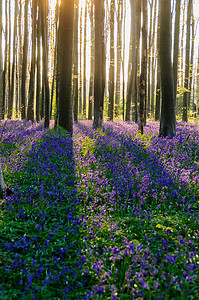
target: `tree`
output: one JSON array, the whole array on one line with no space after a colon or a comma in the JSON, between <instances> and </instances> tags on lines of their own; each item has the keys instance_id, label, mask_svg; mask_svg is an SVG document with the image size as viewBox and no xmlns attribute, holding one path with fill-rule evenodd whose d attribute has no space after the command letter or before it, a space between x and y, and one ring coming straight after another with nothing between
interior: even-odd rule
<instances>
[{"instance_id":1,"label":"tree","mask_svg":"<svg viewBox=\"0 0 199 300\"><path fill-rule=\"evenodd\" d=\"M88 116L88 120L92 120L93 110L93 102L94 96L93 98L94 90L94 61L95 63L94 57L95 53L94 40L94 6L93 1L94 0L90 1L91 8L90 11L90 15L91 33L91 51L90 68L90 77L89 94L89 103Z\"/></svg>"},{"instance_id":2,"label":"tree","mask_svg":"<svg viewBox=\"0 0 199 300\"><path fill-rule=\"evenodd\" d=\"M103 125L103 113L104 101L105 79L105 51L104 28L104 0L95 0L95 62L94 85L94 118L93 127L95 128L102 127Z\"/></svg>"},{"instance_id":3,"label":"tree","mask_svg":"<svg viewBox=\"0 0 199 300\"><path fill-rule=\"evenodd\" d=\"M115 11L115 0L111 0L110 7L110 58L109 77L109 97L108 112L108 116L109 120L113 121L114 102L114 82L115 64L115 60L114 41L114 29L115 17L114 19Z\"/></svg>"},{"instance_id":4,"label":"tree","mask_svg":"<svg viewBox=\"0 0 199 300\"><path fill-rule=\"evenodd\" d=\"M41 110L40 112L41 104L41 40L40 42L41 34L41 18L40 9L40 5L38 5L38 10L37 27L37 64L36 62L37 68L37 74L36 97L36 120L39 121L41 117ZM36 0L39 1L41 0Z\"/></svg>"},{"instance_id":5,"label":"tree","mask_svg":"<svg viewBox=\"0 0 199 300\"><path fill-rule=\"evenodd\" d=\"M188 115L187 117L188 107L188 96L189 90L188 92L189 84L189 76L190 58L190 36L191 16L192 4L192 0L189 0L187 11L187 25L186 44L186 49L185 66L185 70L184 87L183 102L183 113L182 120L186 122L188 121Z\"/></svg>"},{"instance_id":6,"label":"tree","mask_svg":"<svg viewBox=\"0 0 199 300\"><path fill-rule=\"evenodd\" d=\"M25 0L24 19L24 32L23 51L23 56L22 69L22 73L21 92L21 115L22 119L25 119L26 115L26 82L27 64L27 60L28 42L28 19L27 15L28 11L28 0Z\"/></svg>"},{"instance_id":7,"label":"tree","mask_svg":"<svg viewBox=\"0 0 199 300\"><path fill-rule=\"evenodd\" d=\"M171 21L171 1L167 0L160 0L160 40L159 53L160 59L161 79L162 101L160 126L159 133L159 137L167 137L165 136L173 137L176 132L176 123L175 106L174 87L173 74L173 70L171 60L171 42L172 38Z\"/></svg>"},{"instance_id":8,"label":"tree","mask_svg":"<svg viewBox=\"0 0 199 300\"><path fill-rule=\"evenodd\" d=\"M3 84L3 66L2 49L3 51L2 42L2 36L3 28L2 19L3 15L2 6L2 0L0 0L0 119L3 119L4 118L3 111L2 106L3 108L3 103L2 99L3 100L2 96L3 96L2 92Z\"/></svg>"},{"instance_id":9,"label":"tree","mask_svg":"<svg viewBox=\"0 0 199 300\"><path fill-rule=\"evenodd\" d=\"M132 95L135 85L135 75L136 77L135 71L137 63L135 59L136 45L136 0L131 0L130 5L131 3L131 46L132 48L130 52L129 50L129 60L132 62L131 65L130 75L128 83L127 91L126 110L126 114L125 119L126 121L130 121L131 109L131 103ZM130 56L131 54L131 58Z\"/></svg>"},{"instance_id":10,"label":"tree","mask_svg":"<svg viewBox=\"0 0 199 300\"><path fill-rule=\"evenodd\" d=\"M30 76L29 87L28 104L27 115L27 119L32 121L33 123L34 119L34 101L35 83L35 74L36 56L36 23L37 5L37 0L32 0L32 48L31 67Z\"/></svg>"},{"instance_id":11,"label":"tree","mask_svg":"<svg viewBox=\"0 0 199 300\"><path fill-rule=\"evenodd\" d=\"M177 91L177 87L178 69L178 62L179 44L180 26L180 12L181 0L176 0L176 6L175 13L176 11L175 18L175 27L174 40L174 44L173 61L173 68L174 86L174 97L176 98Z\"/></svg>"},{"instance_id":12,"label":"tree","mask_svg":"<svg viewBox=\"0 0 199 300\"><path fill-rule=\"evenodd\" d=\"M117 22L117 61L116 80L116 88L115 107L115 115L118 116L119 114L119 110L121 86L120 75L121 77L121 71L122 53L122 28L123 10L123 0L118 0Z\"/></svg>"},{"instance_id":13,"label":"tree","mask_svg":"<svg viewBox=\"0 0 199 300\"><path fill-rule=\"evenodd\" d=\"M77 121L78 119L78 18L79 4L79 0L75 0L74 17L74 71L73 88L73 92L74 110L74 121Z\"/></svg>"},{"instance_id":14,"label":"tree","mask_svg":"<svg viewBox=\"0 0 199 300\"><path fill-rule=\"evenodd\" d=\"M148 21L147 14L147 0L142 0L143 23L142 28L142 48L141 65L140 84L140 115L139 130L143 135L144 127L145 116L146 100L146 87L147 67L147 25Z\"/></svg>"},{"instance_id":15,"label":"tree","mask_svg":"<svg viewBox=\"0 0 199 300\"><path fill-rule=\"evenodd\" d=\"M59 78L60 82L59 83L60 87L59 96L59 125L71 133L73 132L73 112L72 89L72 66L73 34L74 10L74 0L66 0L61 2L60 8L59 31L59 38L60 40L58 44L59 50L58 52L60 64L59 67Z\"/></svg>"}]
</instances>

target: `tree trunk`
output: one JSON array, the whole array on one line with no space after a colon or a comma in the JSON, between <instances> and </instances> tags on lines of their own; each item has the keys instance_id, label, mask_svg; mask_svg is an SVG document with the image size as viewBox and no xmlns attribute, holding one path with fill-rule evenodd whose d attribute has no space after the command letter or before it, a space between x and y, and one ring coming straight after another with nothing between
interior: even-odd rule
<instances>
[{"instance_id":1,"label":"tree trunk","mask_svg":"<svg viewBox=\"0 0 199 300\"><path fill-rule=\"evenodd\" d=\"M144 129L145 116L146 98L146 87L147 67L147 25L148 21L147 14L147 0L142 0L143 21L142 30L142 50L141 65L140 84L140 115L139 130L143 135Z\"/></svg>"},{"instance_id":2,"label":"tree trunk","mask_svg":"<svg viewBox=\"0 0 199 300\"><path fill-rule=\"evenodd\" d=\"M186 44L186 50L185 67L185 71L184 86L185 92L184 90L183 99L183 112L182 121L187 122L188 120L188 96L189 90L188 92L189 84L189 76L190 58L190 34L191 16L192 4L192 0L189 0L187 11L187 25Z\"/></svg>"},{"instance_id":3,"label":"tree trunk","mask_svg":"<svg viewBox=\"0 0 199 300\"><path fill-rule=\"evenodd\" d=\"M152 81L151 82L151 105L150 109L151 117L154 118L155 108L154 98L155 86L155 80L156 64L156 60L155 47L156 49L155 40L156 25L157 13L157 0L155 0L154 4L154 8L153 25L152 42L152 50L151 67L151 73L152 71L151 77Z\"/></svg>"},{"instance_id":4,"label":"tree trunk","mask_svg":"<svg viewBox=\"0 0 199 300\"><path fill-rule=\"evenodd\" d=\"M105 79L105 51L104 28L104 0L95 0L95 63L94 86L94 118L93 127L95 128L102 127L103 125L103 113L104 101Z\"/></svg>"},{"instance_id":5,"label":"tree trunk","mask_svg":"<svg viewBox=\"0 0 199 300\"><path fill-rule=\"evenodd\" d=\"M39 5L38 6L38 11L37 28L37 77L36 98L36 120L39 121L40 121L41 117L41 110L40 112L41 106L41 39L40 41L41 35L41 23L40 25L41 20L40 16L41 12L40 5ZM36 0L39 1L40 1L41 0ZM39 3L38 1L38 5Z\"/></svg>"},{"instance_id":6,"label":"tree trunk","mask_svg":"<svg viewBox=\"0 0 199 300\"><path fill-rule=\"evenodd\" d=\"M160 64L160 57L159 52L158 50L157 57L157 77L156 94L156 98L155 115L155 119L156 121L160 120L160 92L161 86L160 88L161 82ZM159 51L160 47L160 10L159 8L158 17L157 35L157 48Z\"/></svg>"},{"instance_id":7,"label":"tree trunk","mask_svg":"<svg viewBox=\"0 0 199 300\"><path fill-rule=\"evenodd\" d=\"M152 51L152 38L153 20L153 10L154 0L152 0L150 4L150 20L149 41L149 45L148 47L149 51L148 60L148 99L146 109L147 117L151 116L150 115L151 103L151 69Z\"/></svg>"},{"instance_id":8,"label":"tree trunk","mask_svg":"<svg viewBox=\"0 0 199 300\"><path fill-rule=\"evenodd\" d=\"M36 54L36 22L37 4L37 0L32 0L32 48L31 67L30 75L29 88L28 104L27 115L27 119L32 121L33 123L34 119L34 102L35 84L35 68L36 58L35 60Z\"/></svg>"},{"instance_id":9,"label":"tree trunk","mask_svg":"<svg viewBox=\"0 0 199 300\"><path fill-rule=\"evenodd\" d=\"M2 43L2 32L3 28L2 19L3 15L2 6L2 0L0 0L0 42L1 40L0 45L0 119L1 121L4 117L3 110L3 96L2 98L3 94L2 92L3 84L3 63L2 50L3 52Z\"/></svg>"},{"instance_id":10,"label":"tree trunk","mask_svg":"<svg viewBox=\"0 0 199 300\"><path fill-rule=\"evenodd\" d=\"M132 48L130 52L129 52L131 55L131 59L129 56L129 58L132 62L131 70L130 71L130 77L128 81L127 95L126 106L126 114L125 119L126 121L130 121L131 113L131 101L133 92L135 85L135 75L136 77L135 71L137 63L135 60L136 44L136 0L131 0L130 5L131 3L131 32Z\"/></svg>"},{"instance_id":11,"label":"tree trunk","mask_svg":"<svg viewBox=\"0 0 199 300\"><path fill-rule=\"evenodd\" d=\"M84 66L83 71L84 69L83 74L83 115L86 120L86 52L87 36L87 31L86 33L87 25L87 4L85 4L85 8L84 25Z\"/></svg>"},{"instance_id":12,"label":"tree trunk","mask_svg":"<svg viewBox=\"0 0 199 300\"><path fill-rule=\"evenodd\" d=\"M90 69L90 77L89 94L89 103L88 116L88 120L92 120L93 111L94 95L94 65L95 61L94 57L95 55L94 38L94 5L92 0L91 2L90 20L91 28L91 52Z\"/></svg>"},{"instance_id":13,"label":"tree trunk","mask_svg":"<svg viewBox=\"0 0 199 300\"><path fill-rule=\"evenodd\" d=\"M59 110L59 125L61 126L69 132L73 133L73 114L72 91L72 56L73 34L74 12L74 0L66 0L61 2L60 9L59 31L60 37L59 35L60 40L59 44L59 59L61 63L59 67L60 71L60 77Z\"/></svg>"},{"instance_id":14,"label":"tree trunk","mask_svg":"<svg viewBox=\"0 0 199 300\"><path fill-rule=\"evenodd\" d=\"M26 82L27 64L27 60L28 42L28 19L27 15L28 11L28 0L25 0L24 19L24 33L23 52L23 56L22 69L22 73L21 92L21 118L24 119L25 119L26 115L26 106L25 108L26 102Z\"/></svg>"},{"instance_id":15,"label":"tree trunk","mask_svg":"<svg viewBox=\"0 0 199 300\"><path fill-rule=\"evenodd\" d=\"M118 4L117 21L117 61L116 80L116 88L115 107L115 115L117 116L119 115L120 101L121 83L120 79L121 71L121 65L122 57L121 53L122 49L122 27L123 9L123 0L118 0Z\"/></svg>"},{"instance_id":16,"label":"tree trunk","mask_svg":"<svg viewBox=\"0 0 199 300\"><path fill-rule=\"evenodd\" d=\"M43 73L43 79L42 77L43 83L43 88L45 92L45 106L44 104L45 109L45 113L44 126L45 128L49 127L50 117L50 96L49 89L48 70L48 49L47 30L47 21L48 9L47 4L48 6L48 1L46 0L42 2L40 7L41 9L41 20L43 20L43 23L41 27L42 41L42 49Z\"/></svg>"},{"instance_id":17,"label":"tree trunk","mask_svg":"<svg viewBox=\"0 0 199 300\"><path fill-rule=\"evenodd\" d=\"M74 105L74 121L78 121L78 18L79 4L79 0L75 0L74 17L74 70L73 89L74 93L73 97ZM91 29L92 31L92 26Z\"/></svg>"},{"instance_id":18,"label":"tree trunk","mask_svg":"<svg viewBox=\"0 0 199 300\"><path fill-rule=\"evenodd\" d=\"M83 12L81 8L80 15L80 23L79 28L80 26L80 46L79 63L80 70L79 75L79 113L82 114L82 24Z\"/></svg>"},{"instance_id":19,"label":"tree trunk","mask_svg":"<svg viewBox=\"0 0 199 300\"><path fill-rule=\"evenodd\" d=\"M174 45L173 62L173 68L174 86L174 96L176 100L177 91L177 87L178 69L178 60L179 48L179 44L180 26L180 22L181 0L176 0L176 7L175 12L176 10L175 19L175 26L174 41Z\"/></svg>"},{"instance_id":20,"label":"tree trunk","mask_svg":"<svg viewBox=\"0 0 199 300\"><path fill-rule=\"evenodd\" d=\"M188 102L188 109L190 109L191 99L192 88L193 78L193 67L194 67L193 63L194 55L195 39L195 22L193 12L193 8L192 6L192 11L191 15L192 19L192 42L191 51L190 64L189 85Z\"/></svg>"},{"instance_id":21,"label":"tree trunk","mask_svg":"<svg viewBox=\"0 0 199 300\"><path fill-rule=\"evenodd\" d=\"M174 91L173 70L171 60L171 42L172 38L171 27L171 1L165 0L160 0L160 46L159 53L160 59L161 77L162 99L161 115L159 135L160 137L164 137L168 136L171 137L175 135L176 131L176 127L175 104Z\"/></svg>"},{"instance_id":22,"label":"tree trunk","mask_svg":"<svg viewBox=\"0 0 199 300\"><path fill-rule=\"evenodd\" d=\"M115 57L114 36L114 32L115 16L114 18L115 12L115 0L111 0L110 7L110 58L109 77L109 97L108 112L108 116L109 120L113 121L114 102L114 86L115 68Z\"/></svg>"}]
</instances>

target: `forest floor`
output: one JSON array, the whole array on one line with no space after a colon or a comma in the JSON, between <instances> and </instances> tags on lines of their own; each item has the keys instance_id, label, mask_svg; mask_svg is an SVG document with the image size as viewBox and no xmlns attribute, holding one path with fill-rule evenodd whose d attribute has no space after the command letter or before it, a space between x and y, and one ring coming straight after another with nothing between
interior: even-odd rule
<instances>
[{"instance_id":1,"label":"forest floor","mask_svg":"<svg viewBox=\"0 0 199 300\"><path fill-rule=\"evenodd\" d=\"M1 146L0 150L5 180L13 191L13 195L0 200L0 299L146 299L199 299L199 137L199 133L197 124L178 122L176 136L172 139L158 138L159 123L149 121L143 136L137 134L137 125L132 122L106 122L103 129L93 130L91 121L82 121L74 125L74 134L72 138L64 131L44 130L42 123L33 125L26 121L7 121L4 127L2 122Z\"/></svg>"}]
</instances>

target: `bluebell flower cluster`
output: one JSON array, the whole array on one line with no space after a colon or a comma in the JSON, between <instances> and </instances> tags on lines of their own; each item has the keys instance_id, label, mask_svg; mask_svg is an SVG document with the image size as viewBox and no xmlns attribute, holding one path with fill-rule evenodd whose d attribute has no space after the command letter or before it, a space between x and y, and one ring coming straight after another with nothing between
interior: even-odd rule
<instances>
[{"instance_id":1,"label":"bluebell flower cluster","mask_svg":"<svg viewBox=\"0 0 199 300\"><path fill-rule=\"evenodd\" d=\"M27 121L7 121L5 125L3 120L1 128L3 129L1 155L5 180L13 190L13 195L0 200L0 299L167 299L197 299L199 292L198 286L199 264L199 233L198 229L199 213L198 199L199 183L199 134L197 125L177 123L177 135L172 139L158 138L159 123L151 122L146 127L144 136L137 134L137 125L132 122L106 122L103 129L93 130L91 121L82 121L75 124L73 137L62 130L57 132L43 128L43 122L33 124Z\"/></svg>"}]
</instances>

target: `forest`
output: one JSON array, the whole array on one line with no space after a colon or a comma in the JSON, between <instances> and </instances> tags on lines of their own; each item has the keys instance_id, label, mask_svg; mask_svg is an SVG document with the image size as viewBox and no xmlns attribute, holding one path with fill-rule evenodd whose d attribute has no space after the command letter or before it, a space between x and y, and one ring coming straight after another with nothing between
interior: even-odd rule
<instances>
[{"instance_id":1,"label":"forest","mask_svg":"<svg viewBox=\"0 0 199 300\"><path fill-rule=\"evenodd\" d=\"M0 0L0 230L0 300L16 299L111 300L160 300L194 300L199 298L199 96L199 4L196 0Z\"/></svg>"}]
</instances>

